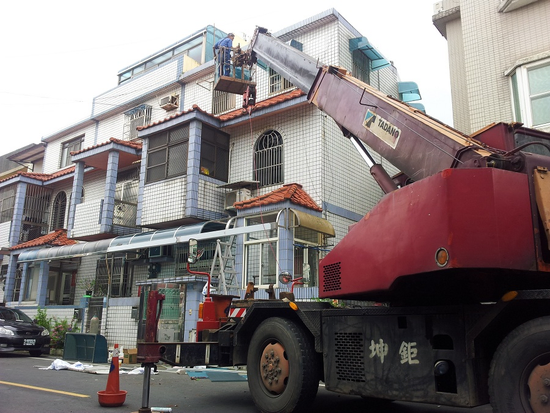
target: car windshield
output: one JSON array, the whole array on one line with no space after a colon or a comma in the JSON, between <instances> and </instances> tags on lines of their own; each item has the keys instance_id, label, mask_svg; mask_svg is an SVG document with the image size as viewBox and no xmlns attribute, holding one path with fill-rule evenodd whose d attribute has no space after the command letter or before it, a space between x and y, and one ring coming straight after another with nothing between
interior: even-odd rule
<instances>
[{"instance_id":1,"label":"car windshield","mask_svg":"<svg viewBox=\"0 0 550 413\"><path fill-rule=\"evenodd\" d=\"M21 311L16 309L0 308L0 319L4 320L5 321L17 321L29 323L32 323L32 321L26 314Z\"/></svg>"}]
</instances>

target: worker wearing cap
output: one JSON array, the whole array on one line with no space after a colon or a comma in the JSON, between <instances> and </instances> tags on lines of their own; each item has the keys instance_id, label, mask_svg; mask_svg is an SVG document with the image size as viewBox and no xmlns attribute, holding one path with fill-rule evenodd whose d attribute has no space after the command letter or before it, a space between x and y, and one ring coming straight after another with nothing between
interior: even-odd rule
<instances>
[{"instance_id":1,"label":"worker wearing cap","mask_svg":"<svg viewBox=\"0 0 550 413\"><path fill-rule=\"evenodd\" d=\"M215 55L219 55L221 57L219 61L223 63L223 76L230 76L230 67L231 51L233 47L233 41L234 37L235 37L233 33L229 33L225 38L220 40L216 43L214 47L214 51ZM220 65L220 75L222 70Z\"/></svg>"}]
</instances>

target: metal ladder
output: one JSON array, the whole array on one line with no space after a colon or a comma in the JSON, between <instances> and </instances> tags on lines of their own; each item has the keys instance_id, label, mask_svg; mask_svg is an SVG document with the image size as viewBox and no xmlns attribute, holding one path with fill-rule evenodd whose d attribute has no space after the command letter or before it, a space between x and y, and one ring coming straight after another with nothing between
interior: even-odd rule
<instances>
[{"instance_id":1,"label":"metal ladder","mask_svg":"<svg viewBox=\"0 0 550 413\"><path fill-rule=\"evenodd\" d=\"M217 277L218 279L218 288L220 293L226 295L228 289L238 289L235 265L235 258L233 254L235 247L236 235L231 235L228 241L223 241L217 238L215 252L210 271L212 278ZM233 223L233 219L232 219L226 223L226 229L229 229Z\"/></svg>"}]
</instances>

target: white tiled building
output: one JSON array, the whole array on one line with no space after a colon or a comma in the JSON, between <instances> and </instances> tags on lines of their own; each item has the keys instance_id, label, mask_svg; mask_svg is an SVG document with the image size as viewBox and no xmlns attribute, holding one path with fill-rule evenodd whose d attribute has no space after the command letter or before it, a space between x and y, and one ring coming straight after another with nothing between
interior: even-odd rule
<instances>
[{"instance_id":1,"label":"white tiled building","mask_svg":"<svg viewBox=\"0 0 550 413\"><path fill-rule=\"evenodd\" d=\"M492 1L458 0L444 0L435 3L433 23L447 40L448 44L454 127L469 135L493 122L521 122L528 127L550 131L550 24L550 0L496 0Z\"/></svg>"},{"instance_id":2,"label":"white tiled building","mask_svg":"<svg viewBox=\"0 0 550 413\"><path fill-rule=\"evenodd\" d=\"M85 332L93 314L101 318L101 331L109 343L134 348L140 324L140 299L153 283L166 294L159 330L160 340L191 340L206 277L187 272L187 240L197 238L204 255L191 270L204 272L213 269L221 291L224 279L229 291L242 297L248 282L254 282L263 298L270 283L277 289L291 288L278 282L279 274L286 271L303 280L294 290L299 300L317 297L317 264L322 255L345 235L349 226L358 221L382 195L361 158L333 120L308 103L304 94L267 67L258 64L254 74L257 90L256 108L249 114L242 110L242 97L213 90L215 67L211 46L226 34L209 26L119 72L119 85L95 98L91 118L42 139L46 146L37 161L42 165L41 173L25 173L0 181L1 212L0 235L6 276L4 301L7 305L24 307L29 314L44 306L50 315L71 318L77 309ZM388 95L399 96L402 91L396 69L333 8L273 34L324 63L341 66ZM220 262L216 247L224 251L223 268L211 264ZM237 228L235 237L219 235L227 228ZM92 298L85 296L88 281L94 281ZM26 150L19 154L20 161L37 155ZM243 230L253 225L262 226L262 230Z\"/></svg>"}]
</instances>

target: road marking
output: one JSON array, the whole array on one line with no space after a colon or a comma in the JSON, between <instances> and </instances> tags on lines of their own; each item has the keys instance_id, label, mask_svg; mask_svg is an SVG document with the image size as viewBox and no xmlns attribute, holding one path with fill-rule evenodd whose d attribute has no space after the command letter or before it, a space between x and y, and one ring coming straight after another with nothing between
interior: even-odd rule
<instances>
[{"instance_id":1,"label":"road marking","mask_svg":"<svg viewBox=\"0 0 550 413\"><path fill-rule=\"evenodd\" d=\"M83 398L87 398L91 396L87 395L69 392L50 389L46 388L27 385L2 381L0 381L0 384L4 384L6 385L20 387L37 390L55 393L67 395L77 397Z\"/></svg>"}]
</instances>

